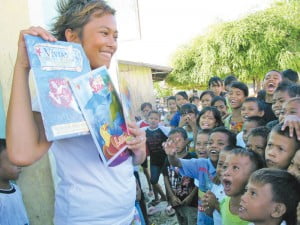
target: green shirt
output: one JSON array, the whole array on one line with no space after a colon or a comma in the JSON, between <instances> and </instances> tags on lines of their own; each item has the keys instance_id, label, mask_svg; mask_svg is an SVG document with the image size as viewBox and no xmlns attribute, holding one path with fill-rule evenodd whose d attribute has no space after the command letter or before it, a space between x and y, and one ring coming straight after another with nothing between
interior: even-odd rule
<instances>
[{"instance_id":1,"label":"green shirt","mask_svg":"<svg viewBox=\"0 0 300 225\"><path fill-rule=\"evenodd\" d=\"M223 225L248 225L249 222L245 221L241 219L240 219L238 215L235 215L231 213L229 207L230 197L227 196L221 201L220 205L220 209L222 220Z\"/></svg>"}]
</instances>

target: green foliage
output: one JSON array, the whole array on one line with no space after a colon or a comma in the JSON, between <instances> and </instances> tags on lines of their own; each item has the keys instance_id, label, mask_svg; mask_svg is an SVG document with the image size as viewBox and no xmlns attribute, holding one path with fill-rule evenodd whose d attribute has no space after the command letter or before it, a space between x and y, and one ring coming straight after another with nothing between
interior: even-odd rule
<instances>
[{"instance_id":1,"label":"green foliage","mask_svg":"<svg viewBox=\"0 0 300 225\"><path fill-rule=\"evenodd\" d=\"M212 26L208 33L193 40L187 45L180 48L173 56L173 70L167 78L167 82L172 85L179 86L189 85L191 87L206 86L209 78L215 75L223 77L229 74L236 74L240 80L247 82L262 79L265 73L272 69L281 70L289 68L300 71L300 18L299 14L300 10L300 0L286 2L280 2L268 9L254 13L242 19L236 21L219 24Z\"/></svg>"}]
</instances>

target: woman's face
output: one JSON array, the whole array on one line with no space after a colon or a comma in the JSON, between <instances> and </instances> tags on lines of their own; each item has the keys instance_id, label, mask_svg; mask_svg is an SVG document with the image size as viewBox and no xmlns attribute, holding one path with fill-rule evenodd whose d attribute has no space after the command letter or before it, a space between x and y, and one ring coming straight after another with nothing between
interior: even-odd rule
<instances>
[{"instance_id":1,"label":"woman's face","mask_svg":"<svg viewBox=\"0 0 300 225\"><path fill-rule=\"evenodd\" d=\"M91 68L94 69L100 67L104 65L109 67L112 57L117 49L117 40L118 34L115 16L111 14L106 14L99 17L94 15L90 16L90 21L84 26L82 32L81 43L88 58L90 62Z\"/></svg>"}]
</instances>

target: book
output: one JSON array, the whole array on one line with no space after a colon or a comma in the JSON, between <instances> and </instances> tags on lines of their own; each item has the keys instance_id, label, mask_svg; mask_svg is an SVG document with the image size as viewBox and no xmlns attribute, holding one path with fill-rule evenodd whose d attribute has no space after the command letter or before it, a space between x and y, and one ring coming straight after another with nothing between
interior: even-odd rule
<instances>
[{"instance_id":1,"label":"book","mask_svg":"<svg viewBox=\"0 0 300 225\"><path fill-rule=\"evenodd\" d=\"M73 93L84 116L97 149L102 160L106 166L115 166L126 160L129 156L127 149L126 140L131 136L128 132L121 102L108 72L105 66L103 66L88 73L73 79L70 82Z\"/></svg>"},{"instance_id":2,"label":"book","mask_svg":"<svg viewBox=\"0 0 300 225\"><path fill-rule=\"evenodd\" d=\"M58 41L54 42L48 42L39 37L29 35L25 35L25 41L31 68L33 72L34 79L37 92L37 96L44 125L47 140L50 141L84 135L89 133L88 127L72 93L68 80L74 78L91 71L89 61L85 54L81 45L75 43Z\"/></svg>"}]
</instances>

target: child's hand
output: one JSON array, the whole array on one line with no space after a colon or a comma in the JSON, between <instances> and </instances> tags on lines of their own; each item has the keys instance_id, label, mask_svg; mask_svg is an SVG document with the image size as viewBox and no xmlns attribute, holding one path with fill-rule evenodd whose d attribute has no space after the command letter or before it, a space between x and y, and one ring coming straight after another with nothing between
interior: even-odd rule
<instances>
[{"instance_id":1,"label":"child's hand","mask_svg":"<svg viewBox=\"0 0 300 225\"><path fill-rule=\"evenodd\" d=\"M289 127L289 131L290 137L293 137L294 130L295 130L298 140L300 140L300 117L299 117L295 115L287 115L284 120L283 123L282 130L283 130L287 127Z\"/></svg>"},{"instance_id":2,"label":"child's hand","mask_svg":"<svg viewBox=\"0 0 300 225\"><path fill-rule=\"evenodd\" d=\"M174 207L182 205L182 204L181 200L177 197L176 196L172 196L170 200L170 205L171 203L172 207Z\"/></svg>"},{"instance_id":3,"label":"child's hand","mask_svg":"<svg viewBox=\"0 0 300 225\"><path fill-rule=\"evenodd\" d=\"M168 140L162 144L166 154L170 156L175 156L176 154L176 139L175 141L169 138L170 139L166 139Z\"/></svg>"},{"instance_id":4,"label":"child's hand","mask_svg":"<svg viewBox=\"0 0 300 225\"><path fill-rule=\"evenodd\" d=\"M215 195L215 194L210 191L207 191L204 195L202 199L203 207L204 209L206 214L211 215L213 211L213 210L217 208L216 206L219 204L217 199Z\"/></svg>"}]
</instances>

